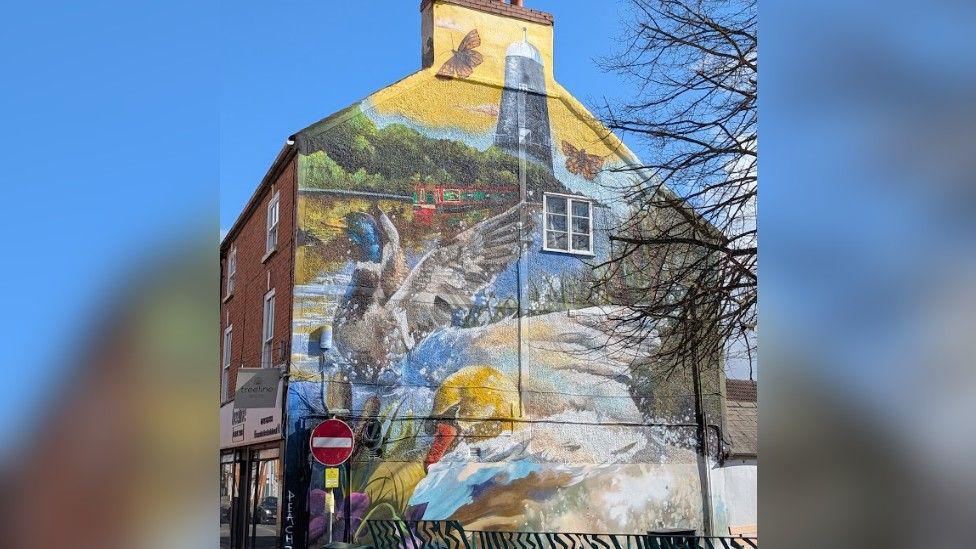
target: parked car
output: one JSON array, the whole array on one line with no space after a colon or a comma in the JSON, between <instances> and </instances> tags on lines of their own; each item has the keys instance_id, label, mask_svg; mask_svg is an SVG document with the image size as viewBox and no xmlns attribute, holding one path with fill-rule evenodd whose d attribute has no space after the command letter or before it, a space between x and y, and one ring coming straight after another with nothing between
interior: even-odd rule
<instances>
[{"instance_id":1,"label":"parked car","mask_svg":"<svg viewBox=\"0 0 976 549\"><path fill-rule=\"evenodd\" d=\"M277 524L278 506L278 497L270 496L264 498L257 510L256 515L257 522L260 524Z\"/></svg>"}]
</instances>

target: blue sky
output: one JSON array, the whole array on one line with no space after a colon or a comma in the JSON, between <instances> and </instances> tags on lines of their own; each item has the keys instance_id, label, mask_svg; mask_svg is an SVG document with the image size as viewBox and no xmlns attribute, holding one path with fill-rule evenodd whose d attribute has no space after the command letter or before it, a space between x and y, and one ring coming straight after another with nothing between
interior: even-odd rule
<instances>
[{"instance_id":1,"label":"blue sky","mask_svg":"<svg viewBox=\"0 0 976 549\"><path fill-rule=\"evenodd\" d=\"M230 227L288 136L310 124L420 69L420 27L419 0L387 1L337 2L308 1L276 3L272 10L267 2L247 1L224 5L221 12L220 173L220 225L223 230ZM529 0L527 6L553 13L556 19L555 46L555 69L557 79L586 104L598 102L605 93L615 93L620 84L615 77L603 73L593 61L611 52L619 23L616 1L552 0Z\"/></svg>"},{"instance_id":2,"label":"blue sky","mask_svg":"<svg viewBox=\"0 0 976 549\"><path fill-rule=\"evenodd\" d=\"M219 227L229 227L288 134L414 71L419 62L419 0L231 2L101 0L97 2L6 2L0 26L0 159L3 163L4 283L5 310L0 325L6 341L1 369L0 448L39 409L64 365L85 349L83 341L131 270L157 254L156 242L191 224L202 224L215 241ZM908 466L939 465L919 486L943 477L962 487L969 481L972 429L956 428L952 420L973 416L972 317L976 271L972 173L973 91L976 87L976 49L971 47L976 10L974 2L921 3L895 0L879 11L873 2L762 2L761 197L763 350L765 409L793 426L791 390L816 391L862 408L872 406L879 419L867 431L927 434L904 444L912 453ZM556 13L556 77L585 102L619 86L591 63L610 49L618 17L610 0L527 0L528 5ZM932 448L960 461L932 460ZM955 503L955 498L938 495L930 500Z\"/></svg>"},{"instance_id":3,"label":"blue sky","mask_svg":"<svg viewBox=\"0 0 976 549\"><path fill-rule=\"evenodd\" d=\"M192 226L214 236L231 225L288 135L417 70L420 56L419 0L352 2L313 0L273 2L251 0L219 3L180 0L158 3L108 0L99 2L16 3L6 7L0 41L0 61L7 85L0 87L0 149L5 169L4 222L24 237L8 238L7 258L21 258L3 276L13 313L4 315L3 328L9 342L0 381L7 389L0 409L20 410L29 418L60 383L65 367L86 350L86 341L137 270L162 253L157 246L172 247L173 235ZM597 100L617 83L594 66L593 59L610 51L618 16L611 2L530 0L530 6L556 14L556 75L583 100ZM0 440L15 435L24 422L2 422Z\"/></svg>"},{"instance_id":4,"label":"blue sky","mask_svg":"<svg viewBox=\"0 0 976 549\"><path fill-rule=\"evenodd\" d=\"M28 417L54 386L65 365L83 352L92 327L97 325L125 280L124 273L140 266L133 257L153 258L153 244L192 224L209 223L216 234L218 132L216 8L194 1L147 3L114 0L99 2L19 2L6 4L0 35L0 65L5 82L0 88L0 155L4 168L3 221L8 224L3 279L8 309L1 324L8 342L0 374L0 385L6 388L0 411L17 411L16 417ZM26 422L8 420L0 423L0 439Z\"/></svg>"}]
</instances>

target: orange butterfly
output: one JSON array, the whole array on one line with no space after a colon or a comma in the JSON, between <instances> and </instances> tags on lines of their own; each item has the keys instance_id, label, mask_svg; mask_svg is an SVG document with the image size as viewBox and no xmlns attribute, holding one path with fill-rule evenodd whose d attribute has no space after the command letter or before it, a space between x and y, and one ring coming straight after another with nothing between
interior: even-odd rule
<instances>
[{"instance_id":1,"label":"orange butterfly","mask_svg":"<svg viewBox=\"0 0 976 549\"><path fill-rule=\"evenodd\" d=\"M464 78L469 77L473 72L474 68L481 64L484 60L483 55L473 49L481 46L481 39L477 29L474 29L462 40L457 50L453 50L453 56L441 67L436 76L448 77L457 76Z\"/></svg>"},{"instance_id":2,"label":"orange butterfly","mask_svg":"<svg viewBox=\"0 0 976 549\"><path fill-rule=\"evenodd\" d=\"M578 149L564 140L562 143L562 149L566 157L566 168L573 174L581 175L588 180L593 181L603 166L605 161L604 157L590 154L583 149Z\"/></svg>"}]
</instances>

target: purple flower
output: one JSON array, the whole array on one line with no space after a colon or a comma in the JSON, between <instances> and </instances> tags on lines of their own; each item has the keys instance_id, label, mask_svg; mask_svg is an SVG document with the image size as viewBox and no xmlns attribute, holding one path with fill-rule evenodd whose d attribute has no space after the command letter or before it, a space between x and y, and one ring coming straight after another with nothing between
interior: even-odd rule
<instances>
[{"instance_id":1,"label":"purple flower","mask_svg":"<svg viewBox=\"0 0 976 549\"><path fill-rule=\"evenodd\" d=\"M371 503L371 499L366 493L355 492L350 495L349 502L349 510L351 531L355 533L363 521L365 515L368 511ZM345 523L345 500L341 499L337 504L336 520L337 520L336 528L337 536L342 536Z\"/></svg>"},{"instance_id":2,"label":"purple flower","mask_svg":"<svg viewBox=\"0 0 976 549\"><path fill-rule=\"evenodd\" d=\"M315 541L326 533L328 524L325 505L327 491L320 489L312 489L309 494L309 510L310 514L309 533L309 541ZM352 493L350 497L350 523L352 532L356 531L362 523L365 515L369 509L371 502L370 497L364 493ZM345 499L339 496L336 502L336 511L332 518L334 522L334 528L333 539L342 539L345 522Z\"/></svg>"},{"instance_id":3,"label":"purple flower","mask_svg":"<svg viewBox=\"0 0 976 549\"><path fill-rule=\"evenodd\" d=\"M327 519L323 516L318 516L311 519L309 526L309 541L314 542L326 533L327 525Z\"/></svg>"},{"instance_id":4,"label":"purple flower","mask_svg":"<svg viewBox=\"0 0 976 549\"><path fill-rule=\"evenodd\" d=\"M407 520L423 520L424 515L426 510L428 506L428 501L420 504L414 505L408 508L403 516Z\"/></svg>"},{"instance_id":5,"label":"purple flower","mask_svg":"<svg viewBox=\"0 0 976 549\"><path fill-rule=\"evenodd\" d=\"M319 489L314 489L310 491L309 500L309 507L310 517L324 516L325 511L325 501L327 493L323 490Z\"/></svg>"}]
</instances>

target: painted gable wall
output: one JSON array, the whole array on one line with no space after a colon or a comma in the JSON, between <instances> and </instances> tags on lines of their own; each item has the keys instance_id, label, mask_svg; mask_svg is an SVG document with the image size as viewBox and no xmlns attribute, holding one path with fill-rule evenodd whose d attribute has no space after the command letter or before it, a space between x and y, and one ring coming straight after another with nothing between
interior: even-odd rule
<instances>
[{"instance_id":1,"label":"painted gable wall","mask_svg":"<svg viewBox=\"0 0 976 549\"><path fill-rule=\"evenodd\" d=\"M588 292L592 268L609 254L608 232L626 211L612 190L627 176L613 170L632 163L633 155L553 79L552 28L436 2L425 16L424 35L432 37L433 59L426 68L299 133L297 242L291 379L288 394L288 491L300 508L308 497L310 518L298 535L319 541L325 530L323 470L316 466L305 478L303 421L337 408L352 410L354 428L364 432L373 420L382 436L376 450L357 450L351 468L353 529L365 518L459 519L470 529L642 532L653 528L701 528L701 500L690 415L660 417L634 394L644 386L632 368L634 356L605 350L604 301ZM573 255L542 250L542 194L578 195L593 200L593 255ZM469 75L436 76L475 29L480 39ZM519 149L500 128L511 121L530 132ZM669 409L688 410L690 393L677 391Z\"/></svg>"}]
</instances>

